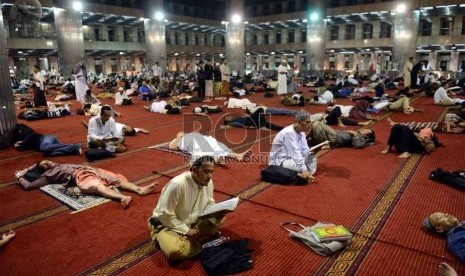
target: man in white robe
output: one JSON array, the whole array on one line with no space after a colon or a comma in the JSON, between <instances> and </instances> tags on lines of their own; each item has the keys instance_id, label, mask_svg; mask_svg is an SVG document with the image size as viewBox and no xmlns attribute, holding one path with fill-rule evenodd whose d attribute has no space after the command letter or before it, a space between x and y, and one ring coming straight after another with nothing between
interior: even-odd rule
<instances>
[{"instance_id":1,"label":"man in white robe","mask_svg":"<svg viewBox=\"0 0 465 276\"><path fill-rule=\"evenodd\" d=\"M83 63L80 62L75 66L73 70L73 74L75 78L75 84L76 98L79 102L83 103L84 97L86 93L86 92L89 88L87 84L87 79L86 81L87 73L86 68Z\"/></svg>"},{"instance_id":2,"label":"man in white robe","mask_svg":"<svg viewBox=\"0 0 465 276\"><path fill-rule=\"evenodd\" d=\"M284 60L282 60L280 65L277 70L278 70L278 82L277 91L278 95L282 95L287 94L287 75L288 71L287 62Z\"/></svg>"}]
</instances>

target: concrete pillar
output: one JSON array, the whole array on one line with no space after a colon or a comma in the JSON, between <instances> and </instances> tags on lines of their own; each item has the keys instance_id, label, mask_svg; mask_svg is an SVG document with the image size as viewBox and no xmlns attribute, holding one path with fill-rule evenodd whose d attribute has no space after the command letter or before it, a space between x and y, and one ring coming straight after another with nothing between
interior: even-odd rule
<instances>
[{"instance_id":1,"label":"concrete pillar","mask_svg":"<svg viewBox=\"0 0 465 276\"><path fill-rule=\"evenodd\" d=\"M428 56L428 64L427 66L432 68L434 70L439 69L437 65L437 51L431 51Z\"/></svg>"},{"instance_id":2,"label":"concrete pillar","mask_svg":"<svg viewBox=\"0 0 465 276\"><path fill-rule=\"evenodd\" d=\"M55 25L56 27L57 43L60 66L60 73L63 77L67 78L71 77L74 66L84 58L84 41L82 27L82 21L80 12L75 11L69 6L71 2L67 2L66 6L62 8L55 8L54 13Z\"/></svg>"},{"instance_id":3,"label":"concrete pillar","mask_svg":"<svg viewBox=\"0 0 465 276\"><path fill-rule=\"evenodd\" d=\"M227 0L227 17L229 22L226 26L226 57L228 61L231 71L238 71L242 76L245 68L244 63L244 55L245 51L244 40L244 34L245 30L243 20L244 22L244 0ZM231 21L232 16L236 14L241 15L242 21L236 24Z\"/></svg>"},{"instance_id":4,"label":"concrete pillar","mask_svg":"<svg viewBox=\"0 0 465 276\"><path fill-rule=\"evenodd\" d=\"M458 71L459 65L459 54L461 54L457 51L452 51L450 54L450 61L448 65L448 70L451 71L455 72Z\"/></svg>"},{"instance_id":5,"label":"concrete pillar","mask_svg":"<svg viewBox=\"0 0 465 276\"><path fill-rule=\"evenodd\" d=\"M301 62L302 54L296 54L294 57L294 68L298 68L296 69L301 70L302 65Z\"/></svg>"},{"instance_id":6,"label":"concrete pillar","mask_svg":"<svg viewBox=\"0 0 465 276\"><path fill-rule=\"evenodd\" d=\"M441 17L437 16L433 16L435 17L432 17L432 31L431 35L434 36L436 36L440 34L440 21Z\"/></svg>"},{"instance_id":7,"label":"concrete pillar","mask_svg":"<svg viewBox=\"0 0 465 276\"><path fill-rule=\"evenodd\" d=\"M363 24L362 22L358 22L356 23L355 24L355 38L356 40L363 39Z\"/></svg>"},{"instance_id":8,"label":"concrete pillar","mask_svg":"<svg viewBox=\"0 0 465 276\"><path fill-rule=\"evenodd\" d=\"M108 74L112 73L111 60L111 58L107 56L103 58L102 70L104 74Z\"/></svg>"},{"instance_id":9,"label":"concrete pillar","mask_svg":"<svg viewBox=\"0 0 465 276\"><path fill-rule=\"evenodd\" d=\"M288 42L288 30L286 29L282 29L281 32L281 43L283 44L287 44Z\"/></svg>"},{"instance_id":10,"label":"concrete pillar","mask_svg":"<svg viewBox=\"0 0 465 276\"><path fill-rule=\"evenodd\" d=\"M409 57L415 56L417 43L417 38L419 23L419 11L408 10L402 14L396 14L394 17L394 22L393 26L394 30L393 41L393 55L392 64L394 70L402 70L405 64Z\"/></svg>"},{"instance_id":11,"label":"concrete pillar","mask_svg":"<svg viewBox=\"0 0 465 276\"><path fill-rule=\"evenodd\" d=\"M99 32L99 36L98 40L103 41L109 41L108 30L108 26L106 25L98 25Z\"/></svg>"},{"instance_id":12,"label":"concrete pillar","mask_svg":"<svg viewBox=\"0 0 465 276\"><path fill-rule=\"evenodd\" d=\"M381 29L381 21L373 21L372 23L371 21L373 28L373 38L375 39L380 37Z\"/></svg>"},{"instance_id":13,"label":"concrete pillar","mask_svg":"<svg viewBox=\"0 0 465 276\"><path fill-rule=\"evenodd\" d=\"M461 35L462 31L463 21L465 16L463 15L455 14L454 21L454 27L453 34L456 35Z\"/></svg>"},{"instance_id":14,"label":"concrete pillar","mask_svg":"<svg viewBox=\"0 0 465 276\"><path fill-rule=\"evenodd\" d=\"M59 66L58 62L58 58L55 56L50 56L48 57L49 61L50 68L54 68L53 67L58 71Z\"/></svg>"},{"instance_id":15,"label":"concrete pillar","mask_svg":"<svg viewBox=\"0 0 465 276\"><path fill-rule=\"evenodd\" d=\"M341 71L342 71L346 68L344 68L345 63L345 59L344 54L338 53L336 57L336 70Z\"/></svg>"},{"instance_id":16,"label":"concrete pillar","mask_svg":"<svg viewBox=\"0 0 465 276\"><path fill-rule=\"evenodd\" d=\"M318 19L314 20L308 19L307 24L307 39L306 44L307 62L310 66L310 70L314 71L316 76L323 75L323 71L325 55L326 29L326 21L322 20L325 18L325 5L326 5L325 1L320 0L318 1L314 1L308 0L308 6L312 8L312 12L318 12L319 16Z\"/></svg>"},{"instance_id":17,"label":"concrete pillar","mask_svg":"<svg viewBox=\"0 0 465 276\"><path fill-rule=\"evenodd\" d=\"M95 73L95 64L94 57L90 56L86 56L84 60L84 63L86 67L88 73Z\"/></svg>"},{"instance_id":18,"label":"concrete pillar","mask_svg":"<svg viewBox=\"0 0 465 276\"><path fill-rule=\"evenodd\" d=\"M123 26L121 25L116 25L115 28L116 41L119 42L124 42L124 33Z\"/></svg>"},{"instance_id":19,"label":"concrete pillar","mask_svg":"<svg viewBox=\"0 0 465 276\"><path fill-rule=\"evenodd\" d=\"M277 44L276 43L276 31L274 30L270 30L269 32L268 30L269 36L269 45Z\"/></svg>"},{"instance_id":20,"label":"concrete pillar","mask_svg":"<svg viewBox=\"0 0 465 276\"><path fill-rule=\"evenodd\" d=\"M138 31L137 27L130 27L129 33L130 37L130 41L133 42L138 42Z\"/></svg>"},{"instance_id":21,"label":"concrete pillar","mask_svg":"<svg viewBox=\"0 0 465 276\"><path fill-rule=\"evenodd\" d=\"M159 64L163 71L167 70L166 69L166 35L165 24L163 20L159 21L153 18L155 13L163 10L163 0L150 0L146 1L145 16L147 18L144 22L145 33L147 54L146 55L147 59L146 61L148 68L154 67L155 62L159 62Z\"/></svg>"},{"instance_id":22,"label":"concrete pillar","mask_svg":"<svg viewBox=\"0 0 465 276\"><path fill-rule=\"evenodd\" d=\"M361 63L362 63L361 60L361 53L354 53L352 57L353 57L353 61L351 70L354 72L356 71L357 63L360 71Z\"/></svg>"},{"instance_id":23,"label":"concrete pillar","mask_svg":"<svg viewBox=\"0 0 465 276\"><path fill-rule=\"evenodd\" d=\"M192 32L188 32L188 38L189 38L187 43L185 44L187 45L196 46L195 42L195 38L196 34Z\"/></svg>"},{"instance_id":24,"label":"concrete pillar","mask_svg":"<svg viewBox=\"0 0 465 276\"><path fill-rule=\"evenodd\" d=\"M273 53L271 56L270 54L268 68L270 70L275 70L276 68L276 57Z\"/></svg>"},{"instance_id":25,"label":"concrete pillar","mask_svg":"<svg viewBox=\"0 0 465 276\"><path fill-rule=\"evenodd\" d=\"M339 40L345 40L346 38L346 27L347 25L345 24L343 25L339 25Z\"/></svg>"},{"instance_id":26,"label":"concrete pillar","mask_svg":"<svg viewBox=\"0 0 465 276\"><path fill-rule=\"evenodd\" d=\"M207 37L207 45L205 46L213 46L213 41L214 35L212 34L208 34Z\"/></svg>"},{"instance_id":27,"label":"concrete pillar","mask_svg":"<svg viewBox=\"0 0 465 276\"><path fill-rule=\"evenodd\" d=\"M294 39L295 43L300 43L301 39L301 32L302 32L300 28L295 28L294 31Z\"/></svg>"},{"instance_id":28,"label":"concrete pillar","mask_svg":"<svg viewBox=\"0 0 465 276\"><path fill-rule=\"evenodd\" d=\"M258 31L260 32L256 32L257 38L257 45L264 45L264 35L263 31Z\"/></svg>"},{"instance_id":29,"label":"concrete pillar","mask_svg":"<svg viewBox=\"0 0 465 276\"><path fill-rule=\"evenodd\" d=\"M251 32L246 32L245 35L245 45L252 45L253 35L253 33Z\"/></svg>"},{"instance_id":30,"label":"concrete pillar","mask_svg":"<svg viewBox=\"0 0 465 276\"><path fill-rule=\"evenodd\" d=\"M6 148L12 145L13 136L13 132L16 126L17 119L16 118L16 113L14 101L9 72L8 61L8 55L6 41L7 43L7 33L5 28L1 8L0 10L0 108L0 149Z\"/></svg>"}]
</instances>

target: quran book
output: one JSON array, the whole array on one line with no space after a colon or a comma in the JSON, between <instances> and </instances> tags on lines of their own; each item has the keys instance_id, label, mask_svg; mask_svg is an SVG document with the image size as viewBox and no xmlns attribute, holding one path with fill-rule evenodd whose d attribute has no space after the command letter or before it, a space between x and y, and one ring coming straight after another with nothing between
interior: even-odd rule
<instances>
[{"instance_id":1,"label":"quran book","mask_svg":"<svg viewBox=\"0 0 465 276\"><path fill-rule=\"evenodd\" d=\"M235 198L230 199L213 205L206 209L204 213L198 217L203 217L211 215L224 211L231 212L235 210L239 202L239 197L235 197Z\"/></svg>"},{"instance_id":2,"label":"quran book","mask_svg":"<svg viewBox=\"0 0 465 276\"><path fill-rule=\"evenodd\" d=\"M338 225L336 226L330 226L318 227L312 228L312 235L320 242L330 241L343 240L347 240L352 238L352 234L343 226L342 225Z\"/></svg>"},{"instance_id":3,"label":"quran book","mask_svg":"<svg viewBox=\"0 0 465 276\"><path fill-rule=\"evenodd\" d=\"M329 143L329 141L325 141L323 142L318 144L314 146L309 149L310 152L315 150L316 149L317 149L325 145L328 145Z\"/></svg>"}]
</instances>

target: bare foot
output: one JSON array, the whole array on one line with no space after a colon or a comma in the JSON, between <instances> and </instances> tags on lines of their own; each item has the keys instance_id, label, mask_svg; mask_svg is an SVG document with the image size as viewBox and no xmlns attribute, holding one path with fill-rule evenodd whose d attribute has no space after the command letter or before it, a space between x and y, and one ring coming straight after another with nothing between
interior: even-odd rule
<instances>
[{"instance_id":1,"label":"bare foot","mask_svg":"<svg viewBox=\"0 0 465 276\"><path fill-rule=\"evenodd\" d=\"M82 148L79 148L79 155L83 156L81 155L83 155L83 151Z\"/></svg>"},{"instance_id":2,"label":"bare foot","mask_svg":"<svg viewBox=\"0 0 465 276\"><path fill-rule=\"evenodd\" d=\"M439 266L439 275L444 276L458 276L458 275L454 268L453 268L448 264L444 262L442 262Z\"/></svg>"},{"instance_id":3,"label":"bare foot","mask_svg":"<svg viewBox=\"0 0 465 276\"><path fill-rule=\"evenodd\" d=\"M155 191L158 186L158 182L156 182L147 186L141 187L138 188L137 191L139 195L146 195Z\"/></svg>"},{"instance_id":4,"label":"bare foot","mask_svg":"<svg viewBox=\"0 0 465 276\"><path fill-rule=\"evenodd\" d=\"M346 128L347 126L343 124L338 124L339 127Z\"/></svg>"},{"instance_id":5,"label":"bare foot","mask_svg":"<svg viewBox=\"0 0 465 276\"><path fill-rule=\"evenodd\" d=\"M413 112L406 110L402 112L405 113L403 114L409 115Z\"/></svg>"},{"instance_id":6,"label":"bare foot","mask_svg":"<svg viewBox=\"0 0 465 276\"><path fill-rule=\"evenodd\" d=\"M251 155L252 151L250 149L238 155L238 158L237 158L239 162L243 161L244 158L250 155Z\"/></svg>"},{"instance_id":7,"label":"bare foot","mask_svg":"<svg viewBox=\"0 0 465 276\"><path fill-rule=\"evenodd\" d=\"M362 126L366 126L372 123L373 120L368 120L370 121L362 122L357 123Z\"/></svg>"},{"instance_id":8,"label":"bare foot","mask_svg":"<svg viewBox=\"0 0 465 276\"><path fill-rule=\"evenodd\" d=\"M392 126L396 125L397 123L393 121L390 117L387 117L387 119L388 123Z\"/></svg>"},{"instance_id":9,"label":"bare foot","mask_svg":"<svg viewBox=\"0 0 465 276\"><path fill-rule=\"evenodd\" d=\"M380 152L384 154L385 154L389 153L390 149L391 148L387 147L382 151Z\"/></svg>"},{"instance_id":10,"label":"bare foot","mask_svg":"<svg viewBox=\"0 0 465 276\"><path fill-rule=\"evenodd\" d=\"M132 200L132 198L133 197L129 196L122 195L121 200L122 201L120 201L123 208L126 209L129 205Z\"/></svg>"},{"instance_id":11,"label":"bare foot","mask_svg":"<svg viewBox=\"0 0 465 276\"><path fill-rule=\"evenodd\" d=\"M397 157L401 158L407 158L411 157L411 154L409 152L405 152L403 153Z\"/></svg>"}]
</instances>

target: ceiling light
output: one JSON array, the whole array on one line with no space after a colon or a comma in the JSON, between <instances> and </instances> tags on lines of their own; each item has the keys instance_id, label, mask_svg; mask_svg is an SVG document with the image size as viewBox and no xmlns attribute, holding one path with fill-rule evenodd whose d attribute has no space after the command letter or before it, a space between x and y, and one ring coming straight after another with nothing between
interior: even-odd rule
<instances>
[{"instance_id":1,"label":"ceiling light","mask_svg":"<svg viewBox=\"0 0 465 276\"><path fill-rule=\"evenodd\" d=\"M155 19L158 21L162 21L164 18L164 13L161 11L157 11L155 14Z\"/></svg>"},{"instance_id":2,"label":"ceiling light","mask_svg":"<svg viewBox=\"0 0 465 276\"><path fill-rule=\"evenodd\" d=\"M176 53L173 54L176 56L180 55L176 52Z\"/></svg>"},{"instance_id":3,"label":"ceiling light","mask_svg":"<svg viewBox=\"0 0 465 276\"><path fill-rule=\"evenodd\" d=\"M82 2L78 1L74 1L72 4L72 8L76 11L82 11L83 7Z\"/></svg>"},{"instance_id":4,"label":"ceiling light","mask_svg":"<svg viewBox=\"0 0 465 276\"><path fill-rule=\"evenodd\" d=\"M241 22L242 20L241 16L237 14L234 14L231 19L234 24L237 24Z\"/></svg>"},{"instance_id":5,"label":"ceiling light","mask_svg":"<svg viewBox=\"0 0 465 276\"><path fill-rule=\"evenodd\" d=\"M120 55L124 55L124 52L119 52Z\"/></svg>"},{"instance_id":6,"label":"ceiling light","mask_svg":"<svg viewBox=\"0 0 465 276\"><path fill-rule=\"evenodd\" d=\"M405 13L407 9L407 8L406 4L402 3L398 5L397 5L396 9L397 13Z\"/></svg>"},{"instance_id":7,"label":"ceiling light","mask_svg":"<svg viewBox=\"0 0 465 276\"><path fill-rule=\"evenodd\" d=\"M23 51L18 51L18 54L23 54Z\"/></svg>"}]
</instances>

